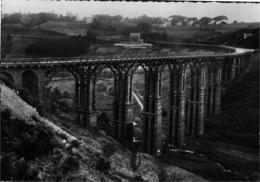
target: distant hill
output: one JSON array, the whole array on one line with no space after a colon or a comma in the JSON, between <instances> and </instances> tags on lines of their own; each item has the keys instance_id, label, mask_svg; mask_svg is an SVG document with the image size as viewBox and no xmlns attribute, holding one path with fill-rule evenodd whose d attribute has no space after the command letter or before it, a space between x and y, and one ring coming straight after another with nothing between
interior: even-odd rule
<instances>
[{"instance_id":1,"label":"distant hill","mask_svg":"<svg viewBox=\"0 0 260 182\"><path fill-rule=\"evenodd\" d=\"M72 22L54 21L50 21L43 23L32 28L37 29L51 31L60 33L72 36L73 35L85 35L87 30L89 26L85 23L76 22Z\"/></svg>"},{"instance_id":2,"label":"distant hill","mask_svg":"<svg viewBox=\"0 0 260 182\"><path fill-rule=\"evenodd\" d=\"M7 52L5 52L7 58L8 57L27 57L25 54L25 49L31 45L33 43L41 39L66 39L70 37L65 34L49 30L45 30L41 29L33 28L26 27L21 24L2 24L2 31L1 33L2 39L1 41L2 45L8 45L9 47ZM9 39L6 38L9 37ZM2 48L5 49L7 48ZM3 51L2 54L3 56Z\"/></svg>"}]
</instances>

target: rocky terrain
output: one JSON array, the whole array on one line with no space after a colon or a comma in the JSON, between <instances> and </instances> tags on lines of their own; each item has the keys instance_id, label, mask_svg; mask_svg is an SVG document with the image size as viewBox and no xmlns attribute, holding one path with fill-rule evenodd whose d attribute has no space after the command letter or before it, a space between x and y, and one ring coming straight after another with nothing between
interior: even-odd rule
<instances>
[{"instance_id":1,"label":"rocky terrain","mask_svg":"<svg viewBox=\"0 0 260 182\"><path fill-rule=\"evenodd\" d=\"M138 158L140 161L137 170L133 169L134 163L132 159L132 153L108 136L102 131L98 131L92 133L85 129L79 127L72 123L67 122L54 117L55 123L39 115L35 108L29 105L18 96L17 93L1 83L0 85L1 95L1 100L0 104L1 112L1 144L2 148L1 153L1 180L25 180L56 181L60 180L73 181L160 181L205 181L204 179L178 167L171 165L163 165L155 158L146 154L140 153Z\"/></svg>"}]
</instances>

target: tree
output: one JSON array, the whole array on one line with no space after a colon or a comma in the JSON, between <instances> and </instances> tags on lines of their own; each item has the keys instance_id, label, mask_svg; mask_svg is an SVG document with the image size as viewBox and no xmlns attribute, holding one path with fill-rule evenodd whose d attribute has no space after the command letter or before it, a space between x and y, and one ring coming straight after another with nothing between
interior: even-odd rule
<instances>
[{"instance_id":1,"label":"tree","mask_svg":"<svg viewBox=\"0 0 260 182\"><path fill-rule=\"evenodd\" d=\"M111 16L107 15L97 14L99 15L95 15L93 19L93 23L97 22L101 23L99 22L111 22L112 18Z\"/></svg>"},{"instance_id":2,"label":"tree","mask_svg":"<svg viewBox=\"0 0 260 182\"><path fill-rule=\"evenodd\" d=\"M116 15L112 17L113 21L120 22L124 19L123 18L121 15Z\"/></svg>"},{"instance_id":3,"label":"tree","mask_svg":"<svg viewBox=\"0 0 260 182\"><path fill-rule=\"evenodd\" d=\"M162 18L161 17L157 17L152 19L152 24L159 25L163 24L164 22Z\"/></svg>"},{"instance_id":4,"label":"tree","mask_svg":"<svg viewBox=\"0 0 260 182\"><path fill-rule=\"evenodd\" d=\"M220 16L214 17L213 20L217 21L221 21L228 20L227 16L222 15Z\"/></svg>"},{"instance_id":5,"label":"tree","mask_svg":"<svg viewBox=\"0 0 260 182\"><path fill-rule=\"evenodd\" d=\"M210 24L209 23L212 19L208 17L202 17L199 21L199 25L201 26L206 25Z\"/></svg>"},{"instance_id":6,"label":"tree","mask_svg":"<svg viewBox=\"0 0 260 182\"><path fill-rule=\"evenodd\" d=\"M11 14L6 14L3 16L2 23L5 24L10 24L21 23L21 19L22 15L21 13L15 13Z\"/></svg>"},{"instance_id":7,"label":"tree","mask_svg":"<svg viewBox=\"0 0 260 182\"><path fill-rule=\"evenodd\" d=\"M173 15L169 17L171 20L171 24L174 25L175 25L179 22L183 22L183 21L185 17L180 15Z\"/></svg>"}]
</instances>

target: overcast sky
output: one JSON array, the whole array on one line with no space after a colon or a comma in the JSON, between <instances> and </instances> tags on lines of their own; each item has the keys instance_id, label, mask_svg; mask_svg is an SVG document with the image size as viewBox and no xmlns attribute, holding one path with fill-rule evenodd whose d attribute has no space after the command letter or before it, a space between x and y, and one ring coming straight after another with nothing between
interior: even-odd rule
<instances>
[{"instance_id":1,"label":"overcast sky","mask_svg":"<svg viewBox=\"0 0 260 182\"><path fill-rule=\"evenodd\" d=\"M172 2L168 3L164 2L98 2L90 1L92 2L82 1L63 1L65 0L58 1L36 0L2 0L2 13L9 13L18 12L25 13L32 12L30 13L41 12L50 12L52 11L59 14L65 14L69 12L76 14L81 18L84 17L89 17L95 14L104 14L115 15L119 14L125 17L136 17L145 14L149 16L155 16L168 17L171 15L181 15L189 17L195 17L200 18L204 16L213 17L220 15L224 15L228 16L230 22L234 20L248 22L260 22L260 4L246 3L214 3L216 2L208 3L193 3L189 2L181 3L182 2L176 3Z\"/></svg>"}]
</instances>

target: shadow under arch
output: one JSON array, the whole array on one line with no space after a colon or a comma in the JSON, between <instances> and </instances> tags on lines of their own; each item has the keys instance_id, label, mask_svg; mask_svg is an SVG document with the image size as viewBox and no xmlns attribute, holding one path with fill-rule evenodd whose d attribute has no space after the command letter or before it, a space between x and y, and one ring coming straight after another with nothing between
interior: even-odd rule
<instances>
[{"instance_id":1,"label":"shadow under arch","mask_svg":"<svg viewBox=\"0 0 260 182\"><path fill-rule=\"evenodd\" d=\"M37 75L34 71L30 70L27 70L23 72L21 76L22 76L22 87L28 89L28 90L30 93L34 98L38 98L39 96L39 79Z\"/></svg>"}]
</instances>

